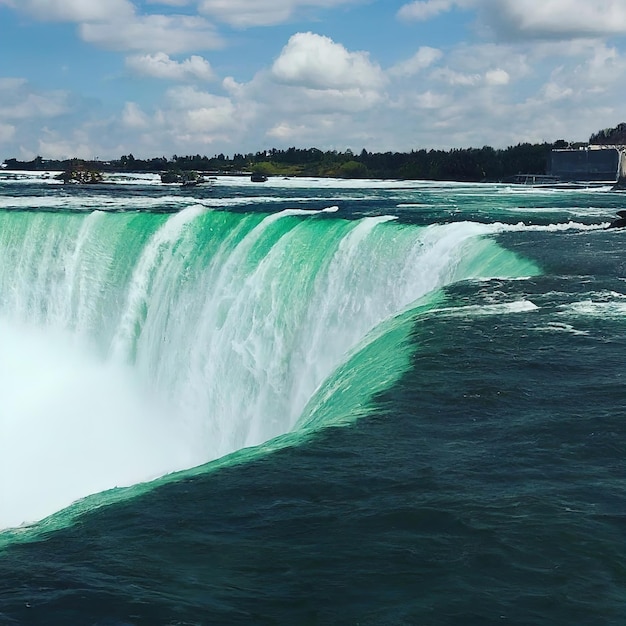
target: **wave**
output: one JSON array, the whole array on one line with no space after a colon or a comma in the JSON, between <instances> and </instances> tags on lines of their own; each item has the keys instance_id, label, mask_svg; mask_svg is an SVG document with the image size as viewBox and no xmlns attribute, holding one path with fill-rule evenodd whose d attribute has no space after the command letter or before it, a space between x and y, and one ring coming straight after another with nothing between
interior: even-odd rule
<instances>
[{"instance_id":1,"label":"wave","mask_svg":"<svg viewBox=\"0 0 626 626\"><path fill-rule=\"evenodd\" d=\"M527 276L539 273L537 266L504 249L489 237L500 227L467 222L421 227L403 224L387 216L343 220L333 207L320 211L293 209L271 214L212 211L198 203L174 214L9 212L0 213L0 395L3 404L0 455L1 528L39 520L89 494L144 482L268 442L286 433L303 432L353 419L367 412L371 395L390 386L410 366L410 326L447 284L474 278Z\"/></svg>"},{"instance_id":2,"label":"wave","mask_svg":"<svg viewBox=\"0 0 626 626\"><path fill-rule=\"evenodd\" d=\"M585 300L573 303L563 307L561 313L564 315L571 315L579 317L595 317L603 319L605 318L626 317L626 303L625 296L621 296L621 298L610 301Z\"/></svg>"}]
</instances>

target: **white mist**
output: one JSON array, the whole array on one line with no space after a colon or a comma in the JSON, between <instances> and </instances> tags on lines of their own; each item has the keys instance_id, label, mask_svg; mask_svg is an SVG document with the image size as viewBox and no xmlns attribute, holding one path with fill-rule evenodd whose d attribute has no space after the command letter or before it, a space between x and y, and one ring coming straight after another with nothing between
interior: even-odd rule
<instances>
[{"instance_id":1,"label":"white mist","mask_svg":"<svg viewBox=\"0 0 626 626\"><path fill-rule=\"evenodd\" d=\"M117 364L103 362L75 343L69 335L49 329L45 331L0 319L0 529L38 520L88 494L119 486L126 486L196 464L200 460L193 457L190 436L182 430L180 422L172 419L166 402L144 389L131 369Z\"/></svg>"}]
</instances>

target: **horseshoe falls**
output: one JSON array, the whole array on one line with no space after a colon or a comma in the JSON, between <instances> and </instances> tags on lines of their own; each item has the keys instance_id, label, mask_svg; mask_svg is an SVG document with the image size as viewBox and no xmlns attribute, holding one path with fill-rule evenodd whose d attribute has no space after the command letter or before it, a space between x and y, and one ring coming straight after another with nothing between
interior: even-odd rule
<instances>
[{"instance_id":1,"label":"horseshoe falls","mask_svg":"<svg viewBox=\"0 0 626 626\"><path fill-rule=\"evenodd\" d=\"M620 596L626 567L623 530L626 501L623 459L626 445L623 365L626 361L626 280L623 257L624 231L605 229L623 197L606 188L546 189L482 184L284 179L258 185L232 176L192 190L160 184L155 176L114 177L105 185L66 187L41 174L0 172L0 624L365 624L617 624L625 615Z\"/></svg>"}]
</instances>

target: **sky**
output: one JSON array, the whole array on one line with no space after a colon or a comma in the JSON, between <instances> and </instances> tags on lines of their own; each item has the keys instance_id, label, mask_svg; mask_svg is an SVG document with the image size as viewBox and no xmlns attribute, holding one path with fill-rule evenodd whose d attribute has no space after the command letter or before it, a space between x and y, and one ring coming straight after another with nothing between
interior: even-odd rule
<instances>
[{"instance_id":1,"label":"sky","mask_svg":"<svg viewBox=\"0 0 626 626\"><path fill-rule=\"evenodd\" d=\"M380 152L491 146L499 149L522 142L586 141L592 133L626 121L626 0L0 0L0 162L8 158L113 159L130 153L139 158L246 153L288 147Z\"/></svg>"}]
</instances>

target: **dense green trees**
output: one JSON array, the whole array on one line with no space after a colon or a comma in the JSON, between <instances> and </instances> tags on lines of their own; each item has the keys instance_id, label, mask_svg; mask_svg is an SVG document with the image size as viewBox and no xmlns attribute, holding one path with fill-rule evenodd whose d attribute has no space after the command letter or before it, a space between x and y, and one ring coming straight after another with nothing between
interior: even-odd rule
<instances>
[{"instance_id":1,"label":"dense green trees","mask_svg":"<svg viewBox=\"0 0 626 626\"><path fill-rule=\"evenodd\" d=\"M601 130L596 133L592 134L589 140L589 144L610 145L626 145L626 123L622 122L615 127Z\"/></svg>"},{"instance_id":2,"label":"dense green trees","mask_svg":"<svg viewBox=\"0 0 626 626\"><path fill-rule=\"evenodd\" d=\"M312 148L273 149L246 154L234 154L232 158L222 154L211 157L196 155L151 158L145 160L136 158L132 154L124 155L117 160L96 163L81 161L87 167L101 171L140 172L195 171L209 173L261 172L267 175L296 176L331 176L351 178L420 179L465 181L502 180L520 173L531 174L545 174L549 153L557 144L544 143L538 144L522 143L505 149L495 149L490 147L444 150L415 150L408 153L395 152L373 153L363 149L360 153L329 151ZM24 162L8 158L4 164L10 169L33 170L65 170L78 160L56 161L38 157L32 161Z\"/></svg>"}]
</instances>

